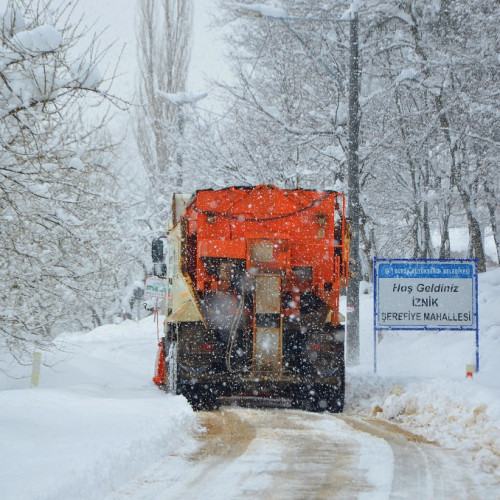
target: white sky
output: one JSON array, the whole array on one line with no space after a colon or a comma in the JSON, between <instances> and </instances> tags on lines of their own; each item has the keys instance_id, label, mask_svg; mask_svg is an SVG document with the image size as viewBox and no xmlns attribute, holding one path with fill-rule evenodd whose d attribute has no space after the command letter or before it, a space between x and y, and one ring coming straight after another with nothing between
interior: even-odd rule
<instances>
[{"instance_id":1,"label":"white sky","mask_svg":"<svg viewBox=\"0 0 500 500\"><path fill-rule=\"evenodd\" d=\"M115 45L110 52L110 65L115 63L122 49L124 50L119 68L122 75L116 83L114 92L128 99L132 97L135 87L137 68L135 30L137 0L80 0L80 8L86 15L85 21L89 24L95 22L97 31L102 29L107 28L102 41L108 43L115 41ZM209 90L204 78L223 78L226 71L222 58L222 43L218 34L214 29L210 28L211 16L214 12L216 0L194 0L195 10L192 59L187 91L194 93L200 93Z\"/></svg>"}]
</instances>

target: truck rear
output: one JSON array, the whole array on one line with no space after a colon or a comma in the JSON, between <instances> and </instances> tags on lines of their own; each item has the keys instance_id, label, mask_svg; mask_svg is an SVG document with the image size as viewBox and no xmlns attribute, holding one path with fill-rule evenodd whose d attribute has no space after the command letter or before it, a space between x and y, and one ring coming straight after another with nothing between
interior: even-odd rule
<instances>
[{"instance_id":1,"label":"truck rear","mask_svg":"<svg viewBox=\"0 0 500 500\"><path fill-rule=\"evenodd\" d=\"M284 190L267 184L253 187L231 187L219 190L199 190L190 200L175 194L172 210L173 219L166 237L166 271L167 287L165 331L160 343L153 382L172 393L184 395L195 409L214 409L227 402L236 401L240 404L283 406L318 411L342 411L344 402L344 319L339 310L340 291L347 286L349 271L349 233L345 215L345 197L339 192L297 189Z\"/></svg>"}]
</instances>

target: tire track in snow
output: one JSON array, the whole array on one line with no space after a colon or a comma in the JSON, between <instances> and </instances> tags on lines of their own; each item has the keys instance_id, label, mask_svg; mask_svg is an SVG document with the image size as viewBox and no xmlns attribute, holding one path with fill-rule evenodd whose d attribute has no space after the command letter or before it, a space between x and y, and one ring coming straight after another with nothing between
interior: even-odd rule
<instances>
[{"instance_id":1,"label":"tire track in snow","mask_svg":"<svg viewBox=\"0 0 500 500\"><path fill-rule=\"evenodd\" d=\"M492 491L492 485L480 484L473 470L468 467L466 458L462 452L443 448L423 437L408 432L389 422L370 418L353 417L344 415L342 419L355 429L383 439L391 446L394 457L394 468L393 479L389 498L394 499L429 500L448 499L482 499L491 497L485 491Z\"/></svg>"},{"instance_id":2,"label":"tire track in snow","mask_svg":"<svg viewBox=\"0 0 500 500\"><path fill-rule=\"evenodd\" d=\"M273 499L342 499L349 498L377 500L382 499L462 499L488 498L483 492L492 490L477 483L458 453L440 447L385 421L344 415L318 414L289 410L256 410L237 408L223 408L217 412L198 412L198 420L205 430L198 438L198 448L181 450L157 463L142 476L134 479L108 498L175 499Z\"/></svg>"}]
</instances>

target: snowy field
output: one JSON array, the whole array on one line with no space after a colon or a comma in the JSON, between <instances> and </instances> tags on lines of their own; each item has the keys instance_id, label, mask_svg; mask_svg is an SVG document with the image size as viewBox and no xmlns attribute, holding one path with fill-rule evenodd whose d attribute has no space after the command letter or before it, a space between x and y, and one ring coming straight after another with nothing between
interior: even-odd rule
<instances>
[{"instance_id":1,"label":"snowy field","mask_svg":"<svg viewBox=\"0 0 500 500\"><path fill-rule=\"evenodd\" d=\"M30 368L21 369L11 365L12 379L0 374L0 499L98 499L111 495L163 457L176 455L194 449L196 433L202 432L194 414L183 397L168 396L156 389L151 380L156 349L156 325L150 316L138 323L127 321L118 325L103 326L89 333L62 334L57 340L59 351L44 355L38 388L30 388ZM348 371L347 399L345 413L387 419L444 446L464 450L479 480L500 481L500 267L480 276L479 287L481 371L471 379L465 377L465 366L474 362L474 336L473 332L385 334L378 348L378 375L373 374L372 296L370 292L361 296L362 314L361 365ZM330 427L335 431L345 425Z\"/></svg>"}]
</instances>

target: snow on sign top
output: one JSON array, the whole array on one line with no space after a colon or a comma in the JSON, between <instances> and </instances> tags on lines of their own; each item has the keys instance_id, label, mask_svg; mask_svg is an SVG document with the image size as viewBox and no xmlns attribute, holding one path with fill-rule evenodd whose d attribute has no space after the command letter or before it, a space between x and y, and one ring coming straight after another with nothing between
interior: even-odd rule
<instances>
[{"instance_id":1,"label":"snow on sign top","mask_svg":"<svg viewBox=\"0 0 500 500\"><path fill-rule=\"evenodd\" d=\"M455 329L472 330L477 328L477 281L476 264L474 260L432 260L376 259L374 267L374 282L375 286L374 301L375 329Z\"/></svg>"}]
</instances>

